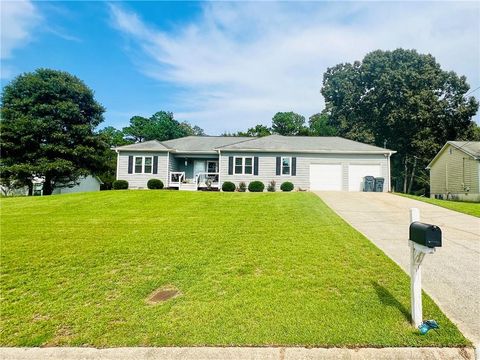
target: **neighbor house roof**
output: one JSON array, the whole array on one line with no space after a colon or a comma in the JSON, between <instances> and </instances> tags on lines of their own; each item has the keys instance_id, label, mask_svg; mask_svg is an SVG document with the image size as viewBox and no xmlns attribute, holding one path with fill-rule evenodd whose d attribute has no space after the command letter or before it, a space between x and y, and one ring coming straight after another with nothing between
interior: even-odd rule
<instances>
[{"instance_id":1,"label":"neighbor house roof","mask_svg":"<svg viewBox=\"0 0 480 360\"><path fill-rule=\"evenodd\" d=\"M169 151L175 153L211 153L235 151L256 152L272 152L339 153L369 153L376 154L395 153L395 151L346 139L339 137L320 137L269 135L265 137L257 138L253 137L215 136L191 136L160 142L155 140L151 141L123 146L115 148L118 151Z\"/></svg>"},{"instance_id":2,"label":"neighbor house roof","mask_svg":"<svg viewBox=\"0 0 480 360\"><path fill-rule=\"evenodd\" d=\"M269 135L268 136L224 146L218 149L222 151L240 151L281 152L301 152L332 153L395 153L395 151L346 139L339 137L294 136Z\"/></svg>"},{"instance_id":3,"label":"neighbor house roof","mask_svg":"<svg viewBox=\"0 0 480 360\"><path fill-rule=\"evenodd\" d=\"M221 147L249 140L256 139L253 137L245 137L223 136L189 136L181 138L164 141L163 144L170 148L175 149L175 153L190 153L194 152L209 153L207 152L218 153L215 149Z\"/></svg>"},{"instance_id":4,"label":"neighbor house roof","mask_svg":"<svg viewBox=\"0 0 480 360\"><path fill-rule=\"evenodd\" d=\"M447 141L447 142L436 155L428 165L426 168L430 169L433 164L439 157L447 147L449 145L450 145L459 150L464 152L464 153L473 157L474 159L479 160L480 158L480 141Z\"/></svg>"}]
</instances>

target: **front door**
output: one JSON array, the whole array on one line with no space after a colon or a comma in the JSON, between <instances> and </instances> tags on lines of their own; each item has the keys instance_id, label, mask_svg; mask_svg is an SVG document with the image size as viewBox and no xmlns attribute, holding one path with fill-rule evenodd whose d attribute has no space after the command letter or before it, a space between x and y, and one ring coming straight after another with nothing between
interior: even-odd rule
<instances>
[{"instance_id":1,"label":"front door","mask_svg":"<svg viewBox=\"0 0 480 360\"><path fill-rule=\"evenodd\" d=\"M217 173L218 171L218 161L207 161L207 172L210 173Z\"/></svg>"}]
</instances>

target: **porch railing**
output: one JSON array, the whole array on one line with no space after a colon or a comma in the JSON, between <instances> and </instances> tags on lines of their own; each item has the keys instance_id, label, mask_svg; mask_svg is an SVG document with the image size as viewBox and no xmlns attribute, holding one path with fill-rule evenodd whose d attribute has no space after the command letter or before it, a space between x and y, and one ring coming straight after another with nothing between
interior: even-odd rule
<instances>
[{"instance_id":1,"label":"porch railing","mask_svg":"<svg viewBox=\"0 0 480 360\"><path fill-rule=\"evenodd\" d=\"M185 179L185 172L170 172L169 186L179 186Z\"/></svg>"},{"instance_id":2,"label":"porch railing","mask_svg":"<svg viewBox=\"0 0 480 360\"><path fill-rule=\"evenodd\" d=\"M219 181L219 173L217 172L200 172L202 173L197 173L196 178L196 182L199 187L218 187Z\"/></svg>"}]
</instances>

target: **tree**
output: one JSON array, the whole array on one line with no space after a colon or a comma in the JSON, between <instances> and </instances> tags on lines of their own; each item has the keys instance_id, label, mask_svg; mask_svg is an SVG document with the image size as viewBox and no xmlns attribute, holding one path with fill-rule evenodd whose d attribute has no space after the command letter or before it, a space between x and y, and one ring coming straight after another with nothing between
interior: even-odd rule
<instances>
[{"instance_id":1,"label":"tree","mask_svg":"<svg viewBox=\"0 0 480 360\"><path fill-rule=\"evenodd\" d=\"M192 127L188 122L179 123L178 121L174 119L173 113L164 111L160 111L153 114L149 119L139 116L135 116L130 119L130 126L123 128L123 132L126 138L134 142L140 142L152 140L157 140L161 141L173 139L191 135L204 135L204 130L197 126Z\"/></svg>"},{"instance_id":2,"label":"tree","mask_svg":"<svg viewBox=\"0 0 480 360\"><path fill-rule=\"evenodd\" d=\"M250 128L245 132L239 132L235 135L237 136L256 137L262 137L266 136L271 135L271 129L263 125L259 124L254 127Z\"/></svg>"},{"instance_id":3,"label":"tree","mask_svg":"<svg viewBox=\"0 0 480 360\"><path fill-rule=\"evenodd\" d=\"M329 120L328 115L319 113L312 115L309 119L309 129L310 135L315 136L333 136L337 135L337 129L329 124Z\"/></svg>"},{"instance_id":4,"label":"tree","mask_svg":"<svg viewBox=\"0 0 480 360\"><path fill-rule=\"evenodd\" d=\"M397 190L400 184L413 171L414 163L417 170L414 177L414 188L427 188L428 184L425 167L447 140L460 140L472 137L474 128L472 118L478 109L478 102L472 97L466 97L469 87L465 77L452 72L443 71L432 55L419 54L414 50L397 49L393 51L385 51L377 50L366 55L362 61L357 61L352 64L340 64L328 69L324 75L322 93L325 98L326 106L325 113L329 118L330 124L337 128L340 136L381 146L385 145L398 152L392 159L392 174L397 183Z\"/></svg>"},{"instance_id":5,"label":"tree","mask_svg":"<svg viewBox=\"0 0 480 360\"><path fill-rule=\"evenodd\" d=\"M279 112L275 114L272 120L272 129L273 133L281 135L300 135L304 134L308 132L305 126L305 117L302 116L293 112Z\"/></svg>"},{"instance_id":6,"label":"tree","mask_svg":"<svg viewBox=\"0 0 480 360\"><path fill-rule=\"evenodd\" d=\"M84 176L101 171L104 166L101 155L106 150L106 145L94 130L103 120L104 109L94 98L93 92L78 78L65 72L47 69L39 69L32 73L25 73L15 78L3 89L1 101L0 143L1 149L1 174L2 182L6 179L29 187L29 193L32 193L32 181L35 177L44 178L43 195L49 195L55 186L64 186L64 184L77 181L80 176Z\"/></svg>"},{"instance_id":7,"label":"tree","mask_svg":"<svg viewBox=\"0 0 480 360\"><path fill-rule=\"evenodd\" d=\"M102 138L104 142L108 145L103 154L103 161L105 165L105 170L96 175L103 181L102 189L111 189L113 181L117 179L116 178L117 154L112 148L119 146L126 145L132 143L132 141L124 138L124 133L121 131L111 126L108 126L98 132L98 133Z\"/></svg>"}]
</instances>

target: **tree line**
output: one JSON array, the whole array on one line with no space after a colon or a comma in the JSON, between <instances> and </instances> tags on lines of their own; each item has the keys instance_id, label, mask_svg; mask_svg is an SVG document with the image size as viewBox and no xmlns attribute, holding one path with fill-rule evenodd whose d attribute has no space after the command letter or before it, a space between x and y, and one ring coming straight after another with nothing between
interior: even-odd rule
<instances>
[{"instance_id":1,"label":"tree line","mask_svg":"<svg viewBox=\"0 0 480 360\"><path fill-rule=\"evenodd\" d=\"M323 77L321 92L325 100L325 110L309 117L308 123L303 115L292 112L279 112L274 115L269 126L262 124L234 133L224 133L225 136L266 136L272 134L296 136L338 136L398 151L392 158L392 176L396 191L428 191L428 174L425 167L447 140L480 140L480 130L473 120L480 104L469 94L470 88L465 77L442 69L433 56L410 50L399 49L392 51L372 51L360 61L339 64L327 69ZM115 179L116 155L112 147L151 140L162 141L192 135L205 135L204 129L186 122L178 122L172 112L160 111L149 117L133 116L128 125L120 130L110 126L98 130L106 110L94 98L93 91L78 78L65 72L47 69L39 69L34 72L20 75L3 88L1 99L0 140L0 182L5 187L28 186L31 191L34 178L44 178L44 195L50 194L54 187L77 181L79 177L91 174L99 175L107 187Z\"/></svg>"}]
</instances>

